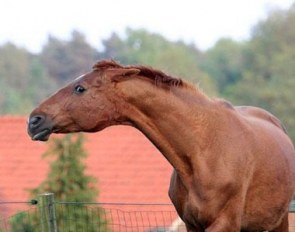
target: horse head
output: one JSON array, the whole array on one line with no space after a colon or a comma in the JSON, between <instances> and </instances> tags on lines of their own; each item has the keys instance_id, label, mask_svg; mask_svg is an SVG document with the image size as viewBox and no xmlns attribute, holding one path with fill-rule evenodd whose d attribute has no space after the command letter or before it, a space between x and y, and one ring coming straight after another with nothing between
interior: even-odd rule
<instances>
[{"instance_id":1,"label":"horse head","mask_svg":"<svg viewBox=\"0 0 295 232\"><path fill-rule=\"evenodd\" d=\"M113 61L104 61L96 64L91 72L85 74L79 77L40 104L30 115L28 122L28 132L32 139L44 141L48 140L51 133L65 133L85 131L86 132L93 132L101 130L106 127L125 120L119 113L120 101L120 93L117 89L116 83L122 79L126 79L136 74L140 71L135 68L124 68Z\"/></svg>"}]
</instances>

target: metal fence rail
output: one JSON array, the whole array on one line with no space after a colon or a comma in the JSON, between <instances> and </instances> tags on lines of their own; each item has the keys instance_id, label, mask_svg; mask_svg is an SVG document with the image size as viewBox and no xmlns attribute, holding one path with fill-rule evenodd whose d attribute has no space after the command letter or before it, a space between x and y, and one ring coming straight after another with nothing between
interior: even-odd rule
<instances>
[{"instance_id":1,"label":"metal fence rail","mask_svg":"<svg viewBox=\"0 0 295 232\"><path fill-rule=\"evenodd\" d=\"M76 202L62 202L54 201L53 194L44 194L38 198L38 204L34 206L29 210L21 212L9 218L0 219L0 232L87 232L135 232L159 232L170 231L178 217L172 204L136 204L114 203Z\"/></svg>"},{"instance_id":2,"label":"metal fence rail","mask_svg":"<svg viewBox=\"0 0 295 232\"><path fill-rule=\"evenodd\" d=\"M104 207L103 209L96 207L98 206L80 205L59 205L63 210L65 214L61 215L57 215L57 218L61 218L60 228L64 229L67 228L73 229L69 231L90 231L89 225L95 225L98 231L122 231L126 232L131 231L169 231L169 229L174 220L178 217L174 210L149 211L135 210L137 211L112 208L108 208ZM85 223L79 224L79 218L69 217L68 211L74 211L77 213L84 211L88 217L87 222Z\"/></svg>"}]
</instances>

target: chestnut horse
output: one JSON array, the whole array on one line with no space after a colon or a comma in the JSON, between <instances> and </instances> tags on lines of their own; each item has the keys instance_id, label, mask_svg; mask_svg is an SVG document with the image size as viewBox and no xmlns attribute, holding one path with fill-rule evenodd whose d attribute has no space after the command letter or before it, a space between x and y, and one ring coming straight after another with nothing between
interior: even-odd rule
<instances>
[{"instance_id":1,"label":"chestnut horse","mask_svg":"<svg viewBox=\"0 0 295 232\"><path fill-rule=\"evenodd\" d=\"M47 141L51 133L96 132L113 125L130 125L141 131L155 145L174 168L170 186L169 195L179 215L185 223L188 231L224 232L237 231L288 231L288 206L293 196L295 176L295 153L292 143L279 120L267 111L254 107L234 107L229 102L219 99L211 99L195 86L184 81L170 76L158 70L143 66L123 66L113 61L102 61L95 64L92 71L81 76L46 100L31 113L28 123L28 132L33 140Z\"/></svg>"}]
</instances>

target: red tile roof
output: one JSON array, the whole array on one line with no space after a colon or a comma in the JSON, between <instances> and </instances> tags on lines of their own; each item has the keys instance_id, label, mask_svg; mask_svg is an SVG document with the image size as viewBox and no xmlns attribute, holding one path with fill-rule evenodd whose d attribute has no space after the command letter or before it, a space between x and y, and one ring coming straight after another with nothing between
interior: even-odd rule
<instances>
[{"instance_id":1,"label":"red tile roof","mask_svg":"<svg viewBox=\"0 0 295 232\"><path fill-rule=\"evenodd\" d=\"M102 202L147 203L170 203L167 192L172 168L169 164L159 152L140 132L133 128L124 126L117 126L108 128L101 132L92 134L85 134L86 138L85 147L88 153L88 157L86 161L87 169L87 173L97 178L100 194L97 201ZM29 194L28 190L37 187L46 177L49 167L48 160L42 159L42 155L48 147L47 143L31 141L26 132L26 117L20 117L2 116L0 119L0 201L24 201L29 200ZM20 204L12 205L2 205L0 209L0 214L13 214L18 210L22 209Z\"/></svg>"},{"instance_id":2,"label":"red tile roof","mask_svg":"<svg viewBox=\"0 0 295 232\"><path fill-rule=\"evenodd\" d=\"M87 173L97 178L99 186L100 194L97 200L99 202L145 203L170 203L167 192L172 168L155 147L138 131L130 127L117 126L108 128L101 132L93 134L85 134L86 138L85 147L88 153L88 157L86 161L87 169ZM0 202L7 201L25 201L30 200L28 190L36 187L45 179L49 168L48 160L42 159L42 155L48 147L48 143L38 142L32 142L26 132L26 117L20 117L2 116L0 119ZM0 218L15 214L18 210L28 209L28 206L18 204L0 205ZM171 224L171 219L176 218L176 213L168 214L168 219L165 219L167 215L161 213L161 217L156 219L154 214L153 216L145 215L148 221L155 220L166 221L166 225ZM160 208L165 211L173 211L173 206L164 206ZM294 215L290 214L290 229L294 224ZM133 206L123 208L128 210L141 209L141 207ZM152 207L148 208L145 205L143 210L156 209ZM136 220L131 217L129 212L129 220ZM108 208L112 208L112 205L104 205ZM141 220L143 220L142 215L139 215ZM136 212L134 217L138 217Z\"/></svg>"}]
</instances>

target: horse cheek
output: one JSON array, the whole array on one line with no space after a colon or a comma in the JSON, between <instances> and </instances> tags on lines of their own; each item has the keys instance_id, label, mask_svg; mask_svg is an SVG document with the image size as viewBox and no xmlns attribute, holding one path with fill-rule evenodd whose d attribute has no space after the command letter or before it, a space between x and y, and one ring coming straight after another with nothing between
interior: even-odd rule
<instances>
[{"instance_id":1,"label":"horse cheek","mask_svg":"<svg viewBox=\"0 0 295 232\"><path fill-rule=\"evenodd\" d=\"M93 131L98 125L103 124L103 122L107 120L108 116L106 115L107 109L108 108L104 101L100 101L103 99L97 99L91 98L93 99L85 99L79 106L79 111L76 113L76 117L80 119L79 123L81 128L85 131Z\"/></svg>"}]
</instances>

